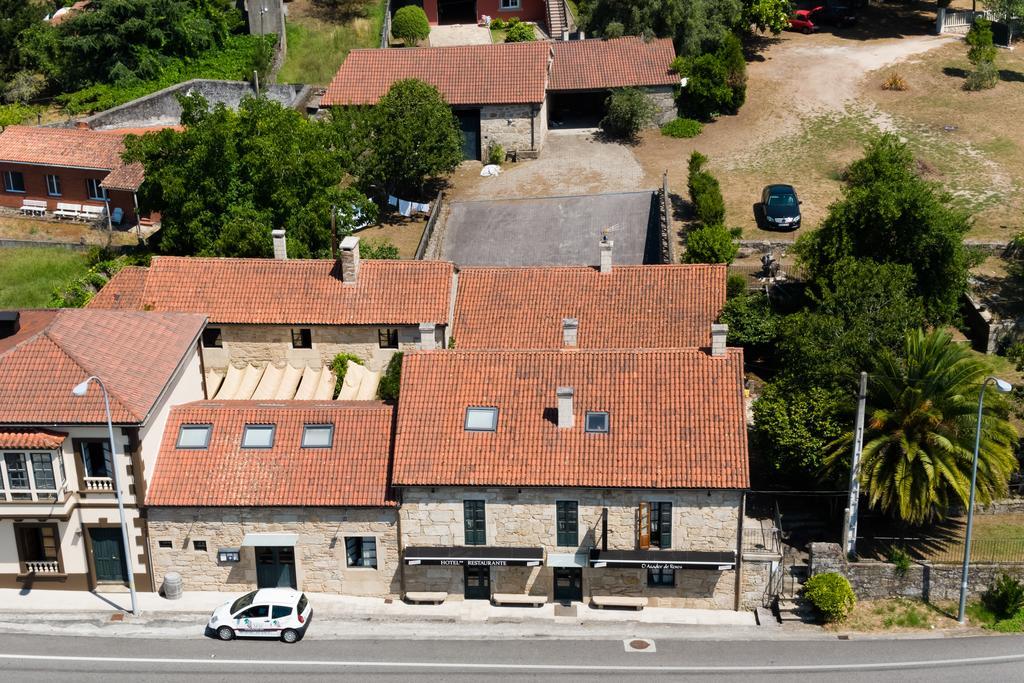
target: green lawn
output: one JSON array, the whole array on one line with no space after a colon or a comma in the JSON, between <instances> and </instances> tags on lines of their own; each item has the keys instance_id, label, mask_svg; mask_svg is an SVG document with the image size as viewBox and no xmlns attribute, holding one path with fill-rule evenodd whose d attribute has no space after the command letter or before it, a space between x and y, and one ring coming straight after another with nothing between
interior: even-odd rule
<instances>
[{"instance_id":1,"label":"green lawn","mask_svg":"<svg viewBox=\"0 0 1024 683\"><path fill-rule=\"evenodd\" d=\"M61 248L50 247L46 248L28 248L0 249L0 309L42 307L47 306L53 289L69 279L82 274L88 269L85 253Z\"/></svg>"},{"instance_id":2,"label":"green lawn","mask_svg":"<svg viewBox=\"0 0 1024 683\"><path fill-rule=\"evenodd\" d=\"M324 86L329 83L349 51L356 48L378 48L386 3L384 0L368 0L368 9L365 17L353 18L343 22L332 21L325 15L313 16L296 12L287 19L287 58L277 77L279 83L305 83Z\"/></svg>"}]
</instances>

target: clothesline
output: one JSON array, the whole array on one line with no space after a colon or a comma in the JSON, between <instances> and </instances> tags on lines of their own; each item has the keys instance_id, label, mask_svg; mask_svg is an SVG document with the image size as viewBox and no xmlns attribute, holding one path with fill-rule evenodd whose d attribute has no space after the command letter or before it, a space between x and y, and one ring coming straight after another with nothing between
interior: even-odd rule
<instances>
[{"instance_id":1,"label":"clothesline","mask_svg":"<svg viewBox=\"0 0 1024 683\"><path fill-rule=\"evenodd\" d=\"M388 199L388 206L397 207L400 215L408 217L414 212L423 213L429 213L431 207L430 203L420 203L402 199L389 194Z\"/></svg>"}]
</instances>

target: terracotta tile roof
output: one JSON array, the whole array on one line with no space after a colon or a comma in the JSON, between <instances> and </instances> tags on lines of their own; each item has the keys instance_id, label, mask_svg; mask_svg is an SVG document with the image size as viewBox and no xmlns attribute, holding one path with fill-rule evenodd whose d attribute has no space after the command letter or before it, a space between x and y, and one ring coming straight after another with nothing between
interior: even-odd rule
<instances>
[{"instance_id":1,"label":"terracotta tile roof","mask_svg":"<svg viewBox=\"0 0 1024 683\"><path fill-rule=\"evenodd\" d=\"M101 389L94 382L85 397L73 397L71 389L92 374L104 380L110 394L113 421L120 424L138 424L143 423L183 359L195 348L206 319L202 315L93 310L89 309L68 309L56 311L21 311L21 330L13 336L0 341L0 423L21 425L40 424L106 423Z\"/></svg>"},{"instance_id":2,"label":"terracotta tile roof","mask_svg":"<svg viewBox=\"0 0 1024 683\"><path fill-rule=\"evenodd\" d=\"M68 434L42 429L0 429L0 448L53 450L60 448Z\"/></svg>"},{"instance_id":3,"label":"terracotta tile roof","mask_svg":"<svg viewBox=\"0 0 1024 683\"><path fill-rule=\"evenodd\" d=\"M211 323L284 324L415 324L423 322L448 323L453 267L449 262L426 261L362 260L356 283L345 284L335 275L336 263L330 260L169 257L153 257L143 288L140 307L145 310L199 312L208 316ZM123 279L115 278L107 285L115 287L108 296L105 289L90 304L91 308L108 307L118 293L134 302L139 300L137 274L132 274Z\"/></svg>"},{"instance_id":4,"label":"terracotta tile roof","mask_svg":"<svg viewBox=\"0 0 1024 683\"><path fill-rule=\"evenodd\" d=\"M105 177L101 183L101 187L114 190L135 191L141 186L144 180L144 169L141 163L134 163L120 166L112 171Z\"/></svg>"},{"instance_id":5,"label":"terracotta tile roof","mask_svg":"<svg viewBox=\"0 0 1024 683\"><path fill-rule=\"evenodd\" d=\"M552 91L591 90L632 86L678 85L680 76L669 71L669 66L676 56L671 39L658 39L647 41L639 37L624 37L610 40L592 39L577 41L557 41L552 44L555 52L549 87Z\"/></svg>"},{"instance_id":6,"label":"terracotta tile roof","mask_svg":"<svg viewBox=\"0 0 1024 683\"><path fill-rule=\"evenodd\" d=\"M725 265L644 265L640 266L614 266L609 274L590 267L520 268L464 268L459 271L455 312L452 332L458 349L555 349L563 347L562 318L578 318L578 348L615 349L642 348L678 348L710 346L710 330L725 303L727 274Z\"/></svg>"},{"instance_id":7,"label":"terracotta tile roof","mask_svg":"<svg viewBox=\"0 0 1024 683\"><path fill-rule=\"evenodd\" d=\"M142 300L148 269L140 266L126 266L116 273L90 301L87 307L100 309L119 310L143 310Z\"/></svg>"},{"instance_id":8,"label":"terracotta tile roof","mask_svg":"<svg viewBox=\"0 0 1024 683\"><path fill-rule=\"evenodd\" d=\"M749 484L747 438L743 393L743 350L731 349L716 359L697 349L675 350L494 352L454 351L410 352L404 357L393 472L393 485L538 486L678 488L746 488ZM467 432L464 423L468 406L499 408L496 432ZM556 388L573 386L575 427L558 429ZM587 411L608 411L610 423L609 433L586 433L583 424Z\"/></svg>"},{"instance_id":9,"label":"terracotta tile roof","mask_svg":"<svg viewBox=\"0 0 1024 683\"><path fill-rule=\"evenodd\" d=\"M321 100L322 106L376 104L395 81L415 77L437 87L448 103L454 105L515 104L540 103L544 101L550 43L539 41L527 43L403 49L359 49L350 51Z\"/></svg>"},{"instance_id":10,"label":"terracotta tile roof","mask_svg":"<svg viewBox=\"0 0 1024 683\"><path fill-rule=\"evenodd\" d=\"M123 135L78 128L63 128L20 126L9 126L0 133L0 161L62 167L104 170L112 170L122 165L120 156L123 150Z\"/></svg>"},{"instance_id":11,"label":"terracotta tile roof","mask_svg":"<svg viewBox=\"0 0 1024 683\"><path fill-rule=\"evenodd\" d=\"M243 401L195 402L171 409L146 502L150 506L390 506L395 504L387 483L391 438L393 407L377 402L332 402L292 401L282 404ZM245 424L276 424L272 449L241 449L241 440ZM182 424L212 424L209 448L202 450L176 448ZM304 424L334 424L332 448L300 448Z\"/></svg>"}]
</instances>

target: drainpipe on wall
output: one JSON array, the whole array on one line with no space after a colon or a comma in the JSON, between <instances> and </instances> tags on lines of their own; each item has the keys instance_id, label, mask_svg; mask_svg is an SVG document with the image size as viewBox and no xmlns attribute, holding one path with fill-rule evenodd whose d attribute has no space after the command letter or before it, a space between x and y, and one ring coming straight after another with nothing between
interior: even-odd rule
<instances>
[{"instance_id":1,"label":"drainpipe on wall","mask_svg":"<svg viewBox=\"0 0 1024 683\"><path fill-rule=\"evenodd\" d=\"M746 491L742 491L739 509L739 515L736 562L734 600L734 611L740 611L741 607L742 585L743 559L743 537L745 513Z\"/></svg>"},{"instance_id":2,"label":"drainpipe on wall","mask_svg":"<svg viewBox=\"0 0 1024 683\"><path fill-rule=\"evenodd\" d=\"M536 106L531 104L531 109L530 107L531 115L531 151L536 151L535 136L535 122L537 111Z\"/></svg>"},{"instance_id":3,"label":"drainpipe on wall","mask_svg":"<svg viewBox=\"0 0 1024 683\"><path fill-rule=\"evenodd\" d=\"M139 206L137 196L137 192L133 192L133 201L136 221L137 237L141 239L141 226L139 210Z\"/></svg>"}]
</instances>

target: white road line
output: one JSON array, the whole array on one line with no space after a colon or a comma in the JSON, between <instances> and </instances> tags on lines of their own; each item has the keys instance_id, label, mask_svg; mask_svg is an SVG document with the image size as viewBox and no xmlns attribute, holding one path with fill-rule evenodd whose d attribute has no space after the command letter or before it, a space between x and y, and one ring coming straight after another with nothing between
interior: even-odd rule
<instances>
[{"instance_id":1,"label":"white road line","mask_svg":"<svg viewBox=\"0 0 1024 683\"><path fill-rule=\"evenodd\" d=\"M182 664L236 666L260 665L287 668L338 668L342 667L377 668L468 670L586 671L601 672L613 671L634 672L709 673L786 673L840 671L864 671L1007 663L1024 660L1024 654L1014 654L969 658L840 664L699 666L668 665L654 666L571 664L526 664L422 662L400 662L337 660L257 660L201 658L101 657L12 654L0 653L0 660L12 660L140 664Z\"/></svg>"}]
</instances>

